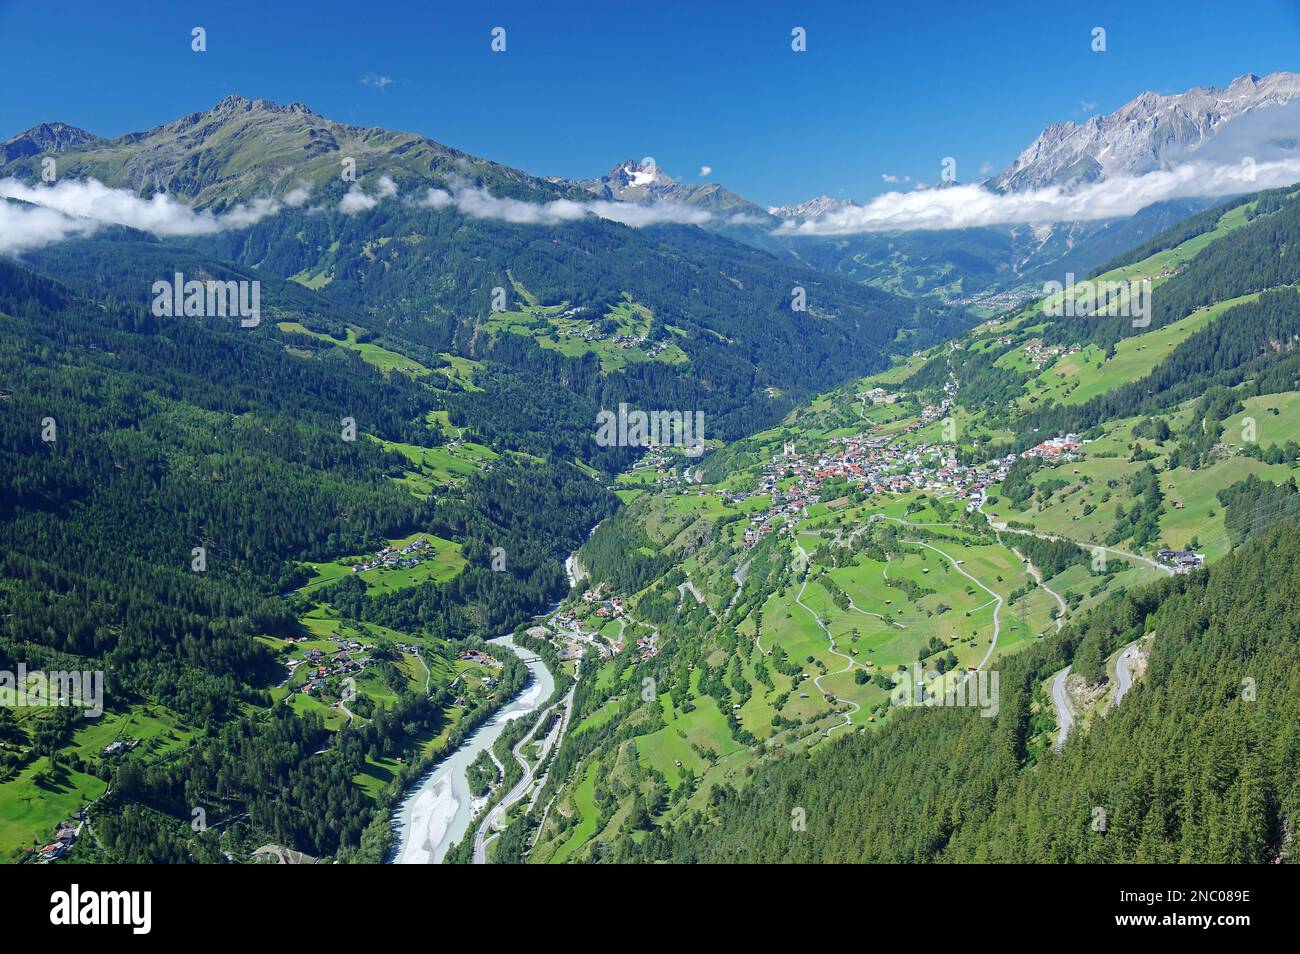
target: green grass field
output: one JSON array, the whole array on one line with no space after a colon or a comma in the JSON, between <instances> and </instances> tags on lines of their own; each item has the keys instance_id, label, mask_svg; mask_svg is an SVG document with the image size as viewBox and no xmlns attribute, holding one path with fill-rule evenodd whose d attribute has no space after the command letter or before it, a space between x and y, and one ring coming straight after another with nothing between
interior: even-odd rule
<instances>
[{"instance_id":1,"label":"green grass field","mask_svg":"<svg viewBox=\"0 0 1300 954\"><path fill-rule=\"evenodd\" d=\"M369 342L359 341L357 329L349 327L345 341L340 341L326 334L310 330L298 322L281 322L276 325L281 331L305 335L324 342L356 352L366 362L385 372L398 372L416 378L426 376L432 373L430 369L406 356Z\"/></svg>"},{"instance_id":2,"label":"green grass field","mask_svg":"<svg viewBox=\"0 0 1300 954\"><path fill-rule=\"evenodd\" d=\"M432 535L418 533L387 541L387 545L399 549L419 539L431 544L435 552L415 566L408 568L388 568L380 566L353 574L352 565L365 562L374 555L368 554L345 557L326 563L308 563L304 565L313 571L312 577L298 592L310 592L326 584L355 575L364 581L372 592L392 592L427 582L440 582L456 576L467 565L458 543Z\"/></svg>"},{"instance_id":3,"label":"green grass field","mask_svg":"<svg viewBox=\"0 0 1300 954\"><path fill-rule=\"evenodd\" d=\"M104 793L106 784L95 775L79 771L63 763L52 767L48 758L40 757L27 762L14 777L0 783L0 857L10 858L51 841L56 825ZM109 759L154 763L186 748L194 735L173 713L160 707L137 705L124 709L108 709L101 716L79 722L63 752L96 766ZM48 716L49 709L13 709L18 725ZM112 756L102 754L106 746L118 740L136 743L128 752Z\"/></svg>"}]
</instances>

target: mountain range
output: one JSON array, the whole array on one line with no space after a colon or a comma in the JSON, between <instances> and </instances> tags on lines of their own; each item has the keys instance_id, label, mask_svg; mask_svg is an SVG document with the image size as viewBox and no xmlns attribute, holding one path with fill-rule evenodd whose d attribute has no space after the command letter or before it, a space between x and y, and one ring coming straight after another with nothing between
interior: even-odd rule
<instances>
[{"instance_id":1,"label":"mountain range","mask_svg":"<svg viewBox=\"0 0 1300 954\"><path fill-rule=\"evenodd\" d=\"M1300 98L1300 73L1276 72L1261 78L1253 74L1241 75L1225 88L1201 87L1171 96L1146 91L1115 111L1103 116L1095 115L1081 123L1053 123L1006 168L987 182L995 191L1018 191L1106 180L1119 175L1139 175L1208 154L1206 147L1238 130L1247 117L1267 120L1280 135L1263 153L1256 147L1244 148L1231 158L1237 161L1248 155L1261 162L1280 150L1294 155L1296 133L1300 131L1293 113L1280 109Z\"/></svg>"},{"instance_id":2,"label":"mountain range","mask_svg":"<svg viewBox=\"0 0 1300 954\"><path fill-rule=\"evenodd\" d=\"M586 213L590 186L547 180L457 151L420 136L337 124L298 104L281 105L231 95L209 110L109 141L62 125L42 126L5 142L0 177L39 184L45 150L54 150L59 179L51 193L69 196L63 213L78 224L106 197L59 191L90 179L106 185L127 235L103 232L81 242L77 255L130 275L180 242L210 259L210 270L225 266L292 280L333 306L353 310L353 323L383 335L431 366L449 351L477 360L494 359L501 372L478 403L480 428L515 431L511 440L528 443L515 394L544 358L570 387L521 406L570 419L569 454L591 444L587 424L598 408L629 400L707 411L717 438L736 436L764 420L775 420L814 389L934 342L972 319L937 302L919 304L772 256L719 234L674 222L633 229L610 217ZM53 276L75 284L81 279L65 246L26 252L27 262L56 271ZM567 337L593 339L608 356L592 373L568 347ZM639 187L634 168L622 183L607 184L614 212L635 207L614 196ZM572 383L584 381L586 410L575 412ZM160 207L170 216L161 240L140 230L157 227ZM562 328L545 320L549 307L569 315ZM809 302L806 313L790 307L797 287ZM720 194L697 188L688 195L698 203ZM308 323L317 330L340 332L340 323ZM628 308L645 309L646 320L628 321ZM504 311L494 310L498 289L510 299ZM225 216L240 226L209 227ZM664 176L652 185L678 192ZM39 189L21 195L41 200Z\"/></svg>"},{"instance_id":3,"label":"mountain range","mask_svg":"<svg viewBox=\"0 0 1300 954\"><path fill-rule=\"evenodd\" d=\"M282 105L230 95L210 110L112 140L57 122L41 124L0 144L0 174L38 182L40 157L56 156L62 177L91 178L148 197L161 193L219 214L260 197L283 198L308 190L317 197L341 198L349 189L339 178L339 161L349 157L368 183L386 175L399 186L448 191L484 190L494 197L544 202L594 200L645 207L656 220L688 222L781 258L897 294L937 298L990 314L1031 294L1036 284L1066 271L1082 273L1107 261L1122 244L1136 245L1213 200L1194 195L1158 202L1132 216L1084 222L1055 221L951 230L885 231L822 238L784 233L780 226L814 224L855 204L826 196L767 209L714 182L690 184L671 177L651 159L625 160L597 179L540 178L463 152L420 135L338 124L299 104ZM1296 155L1300 75L1241 76L1225 88L1203 87L1172 96L1145 92L1110 114L1050 126L1006 168L980 185L1003 196L1051 187L1070 189L1199 161L1238 164L1247 156L1258 164Z\"/></svg>"},{"instance_id":4,"label":"mountain range","mask_svg":"<svg viewBox=\"0 0 1300 954\"><path fill-rule=\"evenodd\" d=\"M1200 87L1170 96L1146 91L1110 114L1093 116L1082 122L1052 123L1007 168L979 183L998 194L1024 193L1054 187L1067 190L1124 176L1136 176L1198 160L1236 166L1247 158L1256 164L1296 158L1300 142L1300 73L1277 72L1261 77L1246 73L1224 88ZM731 233L740 240L897 293L932 295L993 311L1032 293L1036 284L1069 271L1082 274L1106 261L1121 244L1137 245L1182 218L1208 206L1219 194L1158 202L1132 216L1091 222L1044 221L1015 226L912 233L895 230L825 239L801 236L774 241L769 228ZM667 200L742 213L754 223L813 223L856 206L852 201L824 196L764 210L717 186L680 186L657 169L644 185L628 179L619 170L643 171L630 161L602 179L608 197L638 202Z\"/></svg>"}]
</instances>

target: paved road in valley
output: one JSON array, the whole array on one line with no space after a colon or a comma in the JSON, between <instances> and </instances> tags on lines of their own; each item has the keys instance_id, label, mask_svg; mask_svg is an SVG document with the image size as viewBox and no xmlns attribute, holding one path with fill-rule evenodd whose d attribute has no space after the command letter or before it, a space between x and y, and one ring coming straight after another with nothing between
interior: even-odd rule
<instances>
[{"instance_id":1,"label":"paved road in valley","mask_svg":"<svg viewBox=\"0 0 1300 954\"><path fill-rule=\"evenodd\" d=\"M1073 543L1081 548L1115 554L1121 558L1140 562L1171 575L1175 574L1175 569L1145 556L1093 543L1074 540L1070 538L1024 529L1009 529L1007 522L994 521L993 517L983 511L984 502L982 499L977 510L986 517L991 527L996 531L1022 533L1051 541Z\"/></svg>"},{"instance_id":2,"label":"paved road in valley","mask_svg":"<svg viewBox=\"0 0 1300 954\"><path fill-rule=\"evenodd\" d=\"M473 864L485 864L487 843L498 823L525 794L533 781L533 769L529 762L522 754L524 747L532 743L539 727L545 724L550 713L558 706L562 708L562 713L559 734L550 748L558 747L568 726L580 671L579 660L579 672L575 672L575 681L563 699L544 710L526 736L512 748L512 755L524 771L521 779L493 809L489 811L476 830L473 857ZM542 786L544 779L539 779L538 789L529 805L531 811ZM539 765L551 749L547 748L539 754Z\"/></svg>"}]
</instances>

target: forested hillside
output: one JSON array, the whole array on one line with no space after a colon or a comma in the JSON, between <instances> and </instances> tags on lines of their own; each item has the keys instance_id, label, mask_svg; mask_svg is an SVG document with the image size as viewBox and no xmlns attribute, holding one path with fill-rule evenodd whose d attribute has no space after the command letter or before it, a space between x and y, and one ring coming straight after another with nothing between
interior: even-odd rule
<instances>
[{"instance_id":1,"label":"forested hillside","mask_svg":"<svg viewBox=\"0 0 1300 954\"><path fill-rule=\"evenodd\" d=\"M1126 594L1066 628L1059 639L1025 651L1002 666L1002 710L991 720L972 708L916 710L881 733L847 736L808 758L791 758L758 772L744 789L715 791L708 817L665 835L655 831L644 841L644 858L713 862L995 861L1000 862L1269 862L1287 848L1300 802L1300 622L1291 608L1300 597L1300 536L1288 521L1206 571ZM1156 634L1147 676L1126 701L1058 755L1026 751L1038 683L1094 642L1106 653L1150 631ZM792 810L806 816L806 830L792 830Z\"/></svg>"},{"instance_id":2,"label":"forested hillside","mask_svg":"<svg viewBox=\"0 0 1300 954\"><path fill-rule=\"evenodd\" d=\"M571 461L494 457L493 464L425 494L411 493L412 453L454 455L429 415L445 412L446 392L402 373L386 372L341 346L304 348L276 329L273 320L340 321L338 309L306 290L268 284L274 304L257 329L227 319L157 318L138 294L160 265L244 277L200 256L127 238L86 244L78 291L8 262L0 266L0 668L105 671L105 718L88 720L69 710L0 712L0 802L29 804L31 787L48 791L36 817L56 819L95 792L112 792L99 806L96 823L113 858L141 861L220 860L215 841L189 826L192 806L242 820L240 839L273 836L317 855L356 852L374 811L401 790L396 771L440 734L453 740L500 702L484 691L468 702L433 678L451 640L477 641L523 620L566 590L561 560L616 501ZM285 686L285 646L330 633L355 633L374 641L371 688L351 706L368 717L340 729L336 708L301 709L307 696ZM358 574L301 597L313 569L343 556L376 551L392 539L428 534L454 548L463 571L375 591ZM107 758L108 726L134 734L168 728L132 758ZM426 671L411 675L393 645L397 638L420 644ZM27 810L1 832L6 855L25 841ZM368 839L365 856L378 861L386 849L386 822ZM524 673L512 662L494 692L517 690ZM360 784L388 758L393 784ZM498 573L490 556L499 550L509 556ZM44 260L55 271L67 249Z\"/></svg>"},{"instance_id":3,"label":"forested hillside","mask_svg":"<svg viewBox=\"0 0 1300 954\"><path fill-rule=\"evenodd\" d=\"M420 209L388 202L360 215L285 213L210 243L220 256L286 276L321 276L320 291L328 299L370 312L384 331L435 351L452 351L501 366L498 376L485 381L485 397L498 408L486 421L506 435L517 428L504 408L513 408L511 375L549 374L548 352L526 339L506 345L491 333L493 288L505 289L513 311L522 286L534 300L598 321L627 295L654 313L646 341L677 343L689 361L680 367L649 361L595 377L577 361L564 362L548 377L563 381L587 408L613 407L622 399L640 405L705 411L710 436L730 440L780 419L797 401L847 377L884 367L890 354L908 353L946 339L970 322L959 310L912 301L786 263L722 237L679 225L637 229L595 218L541 228L473 218L453 209ZM564 398L547 389L534 394L534 404L564 413ZM791 309L795 288L805 290L807 311Z\"/></svg>"},{"instance_id":4,"label":"forested hillside","mask_svg":"<svg viewBox=\"0 0 1300 954\"><path fill-rule=\"evenodd\" d=\"M1099 309L1097 314L1048 315L1050 297L991 323L962 346L932 352L905 379L906 386L935 393L954 378L960 385L952 400L963 412L979 419L976 436L1017 452L1031 446L1045 433L1085 432L1104 422L1133 415L1163 412L1216 386L1244 386L1248 395L1292 391L1300 377L1296 362L1298 299L1294 290L1300 270L1289 250L1300 236L1300 204L1293 190L1273 190L1229 201L1169 229L1091 278L1099 282L1151 282L1149 320ZM1104 372L1083 400L1072 393L1078 385L1071 377L1085 360L1101 370L1122 349L1130 355L1145 349L1146 336L1155 334L1166 349L1151 359L1129 362L1134 370L1108 375ZM1024 359L1030 351L1083 355L1053 371L1043 368L1043 358Z\"/></svg>"}]
</instances>

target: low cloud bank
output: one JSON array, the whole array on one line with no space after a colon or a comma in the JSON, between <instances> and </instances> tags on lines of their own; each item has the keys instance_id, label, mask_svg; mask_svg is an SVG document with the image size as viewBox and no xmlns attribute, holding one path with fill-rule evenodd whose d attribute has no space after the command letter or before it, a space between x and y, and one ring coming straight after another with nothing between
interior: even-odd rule
<instances>
[{"instance_id":1,"label":"low cloud bank","mask_svg":"<svg viewBox=\"0 0 1300 954\"><path fill-rule=\"evenodd\" d=\"M38 207L26 206L0 198L0 254L11 254L91 234L102 224L84 219L76 219L56 210Z\"/></svg>"},{"instance_id":2,"label":"low cloud bank","mask_svg":"<svg viewBox=\"0 0 1300 954\"><path fill-rule=\"evenodd\" d=\"M1121 177L1074 187L1052 187L1000 195L977 185L885 193L862 205L837 208L802 222L785 222L773 234L793 236L837 236L887 231L940 230L1124 218L1155 202L1178 198L1221 196L1284 186L1300 181L1300 158L1283 158L1270 161L1217 164L1196 161L1139 176ZM305 185L293 189L281 199L260 197L220 213L197 211L163 193L145 200L128 190L111 188L93 179L61 181L53 185L30 186L12 178L0 180L0 254L9 254L91 234L107 225L124 225L162 236L199 236L248 227L284 209L302 206L310 197ZM447 188L429 188L414 204L431 209L453 208L470 217L523 225L553 226L593 216L639 228L662 224L760 224L743 215L718 216L706 210L672 202L642 204L613 201L557 199L542 203L495 196L483 188L456 181ZM399 194L393 178L383 174L369 192L356 182L336 205L345 214L361 213Z\"/></svg>"},{"instance_id":3,"label":"low cloud bank","mask_svg":"<svg viewBox=\"0 0 1300 954\"><path fill-rule=\"evenodd\" d=\"M130 226L162 237L208 235L253 225L283 209L302 206L310 196L305 185L293 189L281 199L257 198L218 214L194 209L162 193L145 200L129 190L112 188L96 180L65 180L53 185L30 186L12 177L0 181L0 254L10 254L73 238L88 236L108 225ZM602 200L584 202L562 199L541 203L493 196L485 189L455 182L449 190L430 188L415 204L431 209L453 208L470 217L527 225L555 225L595 216L638 228L664 223L706 225L716 220L710 212L675 203L636 204ZM337 204L337 210L350 216L375 208L381 201L398 197L398 187L392 178L382 174L371 191L355 182Z\"/></svg>"},{"instance_id":4,"label":"low cloud bank","mask_svg":"<svg viewBox=\"0 0 1300 954\"><path fill-rule=\"evenodd\" d=\"M438 209L453 208L470 217L502 221L513 224L540 225L554 225L574 221L592 215L638 228L664 223L702 225L712 222L713 216L708 211L675 203L655 203L646 205L602 200L584 202L562 199L541 203L492 196L485 188L453 186L451 191L431 187L418 203L422 207Z\"/></svg>"},{"instance_id":5,"label":"low cloud bank","mask_svg":"<svg viewBox=\"0 0 1300 954\"><path fill-rule=\"evenodd\" d=\"M837 209L801 223L788 222L775 229L776 235L833 236L887 231L946 230L1003 225L1086 221L1127 217L1156 202L1177 198L1214 197L1279 187L1300 181L1300 159L1284 159L1275 161L1217 165L1195 162L1138 176L1119 177L1072 188L1052 187L1000 195L976 185L883 194L864 204Z\"/></svg>"},{"instance_id":6,"label":"low cloud bank","mask_svg":"<svg viewBox=\"0 0 1300 954\"><path fill-rule=\"evenodd\" d=\"M297 207L309 198L306 187L296 187L281 200L262 197L235 206L223 213L197 211L161 192L146 200L128 190L111 188L96 180L64 180L52 185L29 186L14 178L0 179L0 253L12 253L72 238L87 236L107 225L128 226L163 237L205 235L251 226L286 207Z\"/></svg>"}]
</instances>

